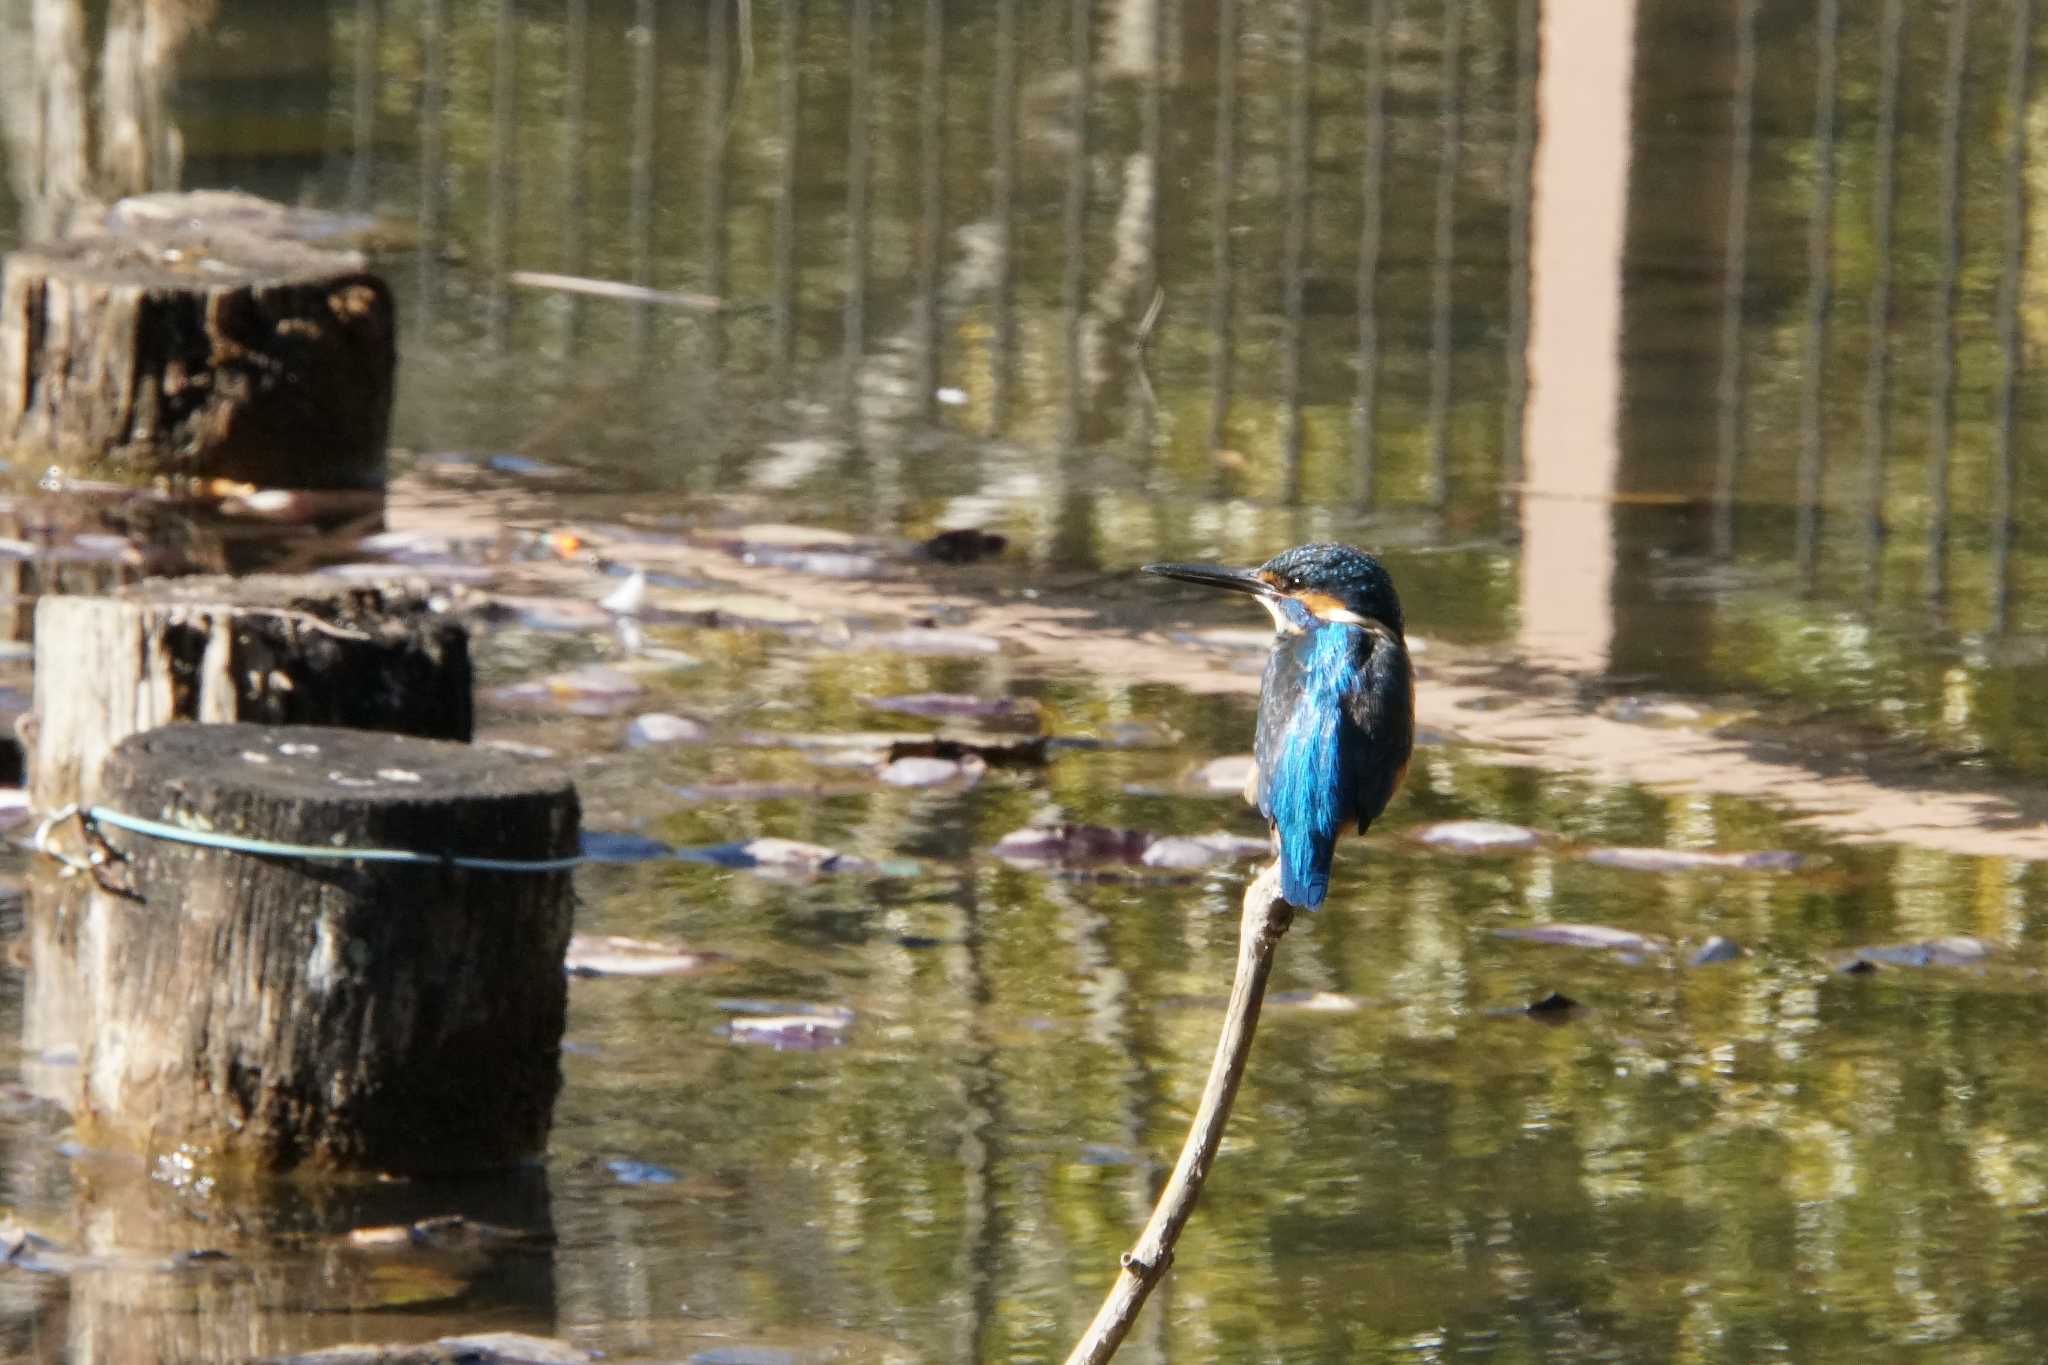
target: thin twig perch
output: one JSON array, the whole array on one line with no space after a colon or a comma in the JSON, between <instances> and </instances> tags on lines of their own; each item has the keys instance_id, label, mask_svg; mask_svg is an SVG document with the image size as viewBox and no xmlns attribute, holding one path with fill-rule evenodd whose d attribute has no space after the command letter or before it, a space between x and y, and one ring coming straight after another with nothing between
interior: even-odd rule
<instances>
[{"instance_id":1,"label":"thin twig perch","mask_svg":"<svg viewBox=\"0 0 2048 1365\"><path fill-rule=\"evenodd\" d=\"M1067 1365L1100 1365L1114 1355L1150 1293L1172 1262L1174 1245L1193 1210L1215 1156L1246 1064L1277 947L1292 921L1294 910L1279 895L1279 870L1276 862L1264 868L1245 891L1236 971L1216 1051L1199 1106L1175 1167L1136 1245L1122 1257L1122 1269L1085 1334L1067 1358Z\"/></svg>"}]
</instances>

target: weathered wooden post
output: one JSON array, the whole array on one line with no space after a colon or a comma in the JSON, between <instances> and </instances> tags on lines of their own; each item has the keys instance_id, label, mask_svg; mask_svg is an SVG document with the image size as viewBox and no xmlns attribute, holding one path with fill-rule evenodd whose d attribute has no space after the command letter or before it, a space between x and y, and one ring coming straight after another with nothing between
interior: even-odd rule
<instances>
[{"instance_id":1,"label":"weathered wooden post","mask_svg":"<svg viewBox=\"0 0 2048 1365\"><path fill-rule=\"evenodd\" d=\"M472 677L464 626L434 607L424 588L350 585L316 577L146 579L107 596L46 596L37 605L31 799L40 811L95 797L98 763L125 736L181 719L342 725L454 740L468 740L472 724Z\"/></svg>"},{"instance_id":2,"label":"weathered wooden post","mask_svg":"<svg viewBox=\"0 0 2048 1365\"><path fill-rule=\"evenodd\" d=\"M343 725L465 741L472 725L472 679L465 627L434 608L424 591L402 586L354 586L308 577L146 579L105 597L45 597L38 603L33 710L22 726L32 804L45 813L96 799L103 757L126 736L177 720ZM30 1085L51 1097L73 1103L87 987L75 963L83 882L60 879L46 865L34 875L26 932L30 967L23 1008L23 1041Z\"/></svg>"},{"instance_id":3,"label":"weathered wooden post","mask_svg":"<svg viewBox=\"0 0 2048 1365\"><path fill-rule=\"evenodd\" d=\"M330 1169L415 1174L498 1168L541 1155L557 1090L579 808L567 777L493 750L331 726L173 725L124 739L106 759L92 835L115 855L96 869L78 937L86 1019L79 1127L85 1142L173 1155L203 1166Z\"/></svg>"},{"instance_id":4,"label":"weathered wooden post","mask_svg":"<svg viewBox=\"0 0 2048 1365\"><path fill-rule=\"evenodd\" d=\"M125 200L88 231L10 253L0 271L0 453L101 476L214 478L296 488L380 488L396 368L395 315L390 291L357 253L324 249L297 239L291 211L250 196L213 193Z\"/></svg>"}]
</instances>

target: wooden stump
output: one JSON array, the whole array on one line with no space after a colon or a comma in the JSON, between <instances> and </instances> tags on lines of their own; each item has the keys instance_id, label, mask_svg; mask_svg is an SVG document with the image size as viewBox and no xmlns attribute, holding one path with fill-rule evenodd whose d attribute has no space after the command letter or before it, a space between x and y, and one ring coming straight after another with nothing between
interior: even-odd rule
<instances>
[{"instance_id":1,"label":"wooden stump","mask_svg":"<svg viewBox=\"0 0 2048 1365\"><path fill-rule=\"evenodd\" d=\"M230 213L196 198L185 212L111 214L91 231L10 253L0 274L0 451L79 472L118 477L191 476L297 488L381 487L395 372L395 313L389 289L355 253L324 250L282 234L283 214Z\"/></svg>"},{"instance_id":2,"label":"wooden stump","mask_svg":"<svg viewBox=\"0 0 2048 1365\"><path fill-rule=\"evenodd\" d=\"M96 798L98 764L117 742L131 734L179 720L337 725L467 741L472 727L472 678L464 627L433 609L423 589L349 585L317 577L147 579L106 597L44 597L37 606L31 785L32 804L44 812Z\"/></svg>"},{"instance_id":3,"label":"wooden stump","mask_svg":"<svg viewBox=\"0 0 2048 1365\"><path fill-rule=\"evenodd\" d=\"M90 896L78 940L87 1022L79 1127L85 1142L138 1149L210 1166L300 1167L413 1174L497 1168L541 1155L557 1090L573 897L569 872L479 871L452 865L255 855L104 828L121 857ZM578 845L577 797L565 776L494 751L373 732L307 726L174 725L127 738L112 752L103 771L102 804L117 812L220 835L326 848L389 849L526 861L572 856Z\"/></svg>"}]
</instances>

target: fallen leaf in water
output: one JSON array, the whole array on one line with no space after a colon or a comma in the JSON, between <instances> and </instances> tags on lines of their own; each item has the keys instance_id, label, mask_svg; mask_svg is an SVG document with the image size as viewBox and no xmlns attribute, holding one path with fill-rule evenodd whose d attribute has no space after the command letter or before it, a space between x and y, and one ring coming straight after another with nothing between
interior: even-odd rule
<instances>
[{"instance_id":1,"label":"fallen leaf in water","mask_svg":"<svg viewBox=\"0 0 2048 1365\"><path fill-rule=\"evenodd\" d=\"M1076 824L1024 828L1003 836L992 849L993 856L1015 865L1032 866L1089 867L1110 864L1138 865L1154 836L1145 831Z\"/></svg>"},{"instance_id":2,"label":"fallen leaf in water","mask_svg":"<svg viewBox=\"0 0 2048 1365\"><path fill-rule=\"evenodd\" d=\"M884 784L906 788L928 788L944 786L969 787L977 783L987 770L987 763L976 755L969 754L957 759L917 756L909 756L893 759L880 770L879 777Z\"/></svg>"},{"instance_id":3,"label":"fallen leaf in water","mask_svg":"<svg viewBox=\"0 0 2048 1365\"><path fill-rule=\"evenodd\" d=\"M628 749L701 742L708 736L708 727L693 719L668 713L652 712L635 717L627 729L625 744Z\"/></svg>"},{"instance_id":4,"label":"fallen leaf in water","mask_svg":"<svg viewBox=\"0 0 2048 1365\"><path fill-rule=\"evenodd\" d=\"M636 977L675 976L692 974L720 964L723 960L719 955L695 951L682 946L620 936L576 934L571 937L567 950L565 969L575 975L594 977L611 976Z\"/></svg>"},{"instance_id":5,"label":"fallen leaf in water","mask_svg":"<svg viewBox=\"0 0 2048 1365\"><path fill-rule=\"evenodd\" d=\"M363 1249L429 1248L440 1250L471 1250L510 1246L544 1244L548 1239L543 1235L524 1230L474 1221L458 1213L425 1218L412 1223L364 1227L351 1230L345 1239L349 1245Z\"/></svg>"},{"instance_id":6,"label":"fallen leaf in water","mask_svg":"<svg viewBox=\"0 0 2048 1365\"><path fill-rule=\"evenodd\" d=\"M677 851L664 842L639 834L585 830L581 835L581 855L586 861L606 863L624 863L657 860L674 856Z\"/></svg>"},{"instance_id":7,"label":"fallen leaf in water","mask_svg":"<svg viewBox=\"0 0 2048 1365\"><path fill-rule=\"evenodd\" d=\"M1998 949L1996 944L1971 936L1945 936L1915 942L1857 947L1839 969L1853 971L1869 971L1881 966L1904 967L1956 966L1976 966L1990 959Z\"/></svg>"},{"instance_id":8,"label":"fallen leaf in water","mask_svg":"<svg viewBox=\"0 0 2048 1365\"><path fill-rule=\"evenodd\" d=\"M1262 858L1269 855L1271 841L1219 832L1200 836L1164 836L1153 839L1144 849L1140 861L1145 866L1169 870L1194 870L1223 863Z\"/></svg>"},{"instance_id":9,"label":"fallen leaf in water","mask_svg":"<svg viewBox=\"0 0 2048 1365\"><path fill-rule=\"evenodd\" d=\"M1413 837L1424 845L1452 852L1485 853L1524 850L1540 846L1544 838L1543 833L1526 827L1487 820L1465 820L1439 823L1418 831Z\"/></svg>"},{"instance_id":10,"label":"fallen leaf in water","mask_svg":"<svg viewBox=\"0 0 2048 1365\"><path fill-rule=\"evenodd\" d=\"M805 842L775 837L762 837L743 843L730 843L678 850L677 855L687 859L736 869L753 870L768 875L798 876L873 872L878 870L874 863L860 856Z\"/></svg>"},{"instance_id":11,"label":"fallen leaf in water","mask_svg":"<svg viewBox=\"0 0 2048 1365\"><path fill-rule=\"evenodd\" d=\"M938 719L971 719L991 724L1014 725L1036 725L1042 720L1043 707L1036 699L1004 696L991 697L946 693L921 693L915 694L861 698L865 705L882 711Z\"/></svg>"},{"instance_id":12,"label":"fallen leaf in water","mask_svg":"<svg viewBox=\"0 0 2048 1365\"><path fill-rule=\"evenodd\" d=\"M767 1001L721 1000L717 1006L735 1016L722 1029L733 1041L767 1046L779 1051L814 1051L843 1045L854 1016L851 1010L835 1006L794 1004Z\"/></svg>"},{"instance_id":13,"label":"fallen leaf in water","mask_svg":"<svg viewBox=\"0 0 2048 1365\"><path fill-rule=\"evenodd\" d=\"M1629 931L1596 924L1559 922L1536 925L1499 928L1494 931L1498 937L1522 940L1550 945L1612 951L1628 956L1653 956L1669 952L1670 944L1665 940Z\"/></svg>"},{"instance_id":14,"label":"fallen leaf in water","mask_svg":"<svg viewBox=\"0 0 2048 1365\"><path fill-rule=\"evenodd\" d=\"M627 1185L672 1185L680 1182L679 1174L663 1166L631 1159L612 1159L605 1162L605 1167L619 1183Z\"/></svg>"},{"instance_id":15,"label":"fallen leaf in water","mask_svg":"<svg viewBox=\"0 0 2048 1365\"><path fill-rule=\"evenodd\" d=\"M497 702L516 705L546 705L578 715L610 715L626 709L646 690L645 684L621 670L599 666L589 666L542 678L495 688L490 695Z\"/></svg>"},{"instance_id":16,"label":"fallen leaf in water","mask_svg":"<svg viewBox=\"0 0 2048 1365\"><path fill-rule=\"evenodd\" d=\"M1716 934L1707 940L1688 958L1688 965L1696 968L1736 960L1745 956L1745 950L1733 940Z\"/></svg>"},{"instance_id":17,"label":"fallen leaf in water","mask_svg":"<svg viewBox=\"0 0 2048 1365\"><path fill-rule=\"evenodd\" d=\"M948 564L970 564L999 554L1008 546L1007 538L1001 534L986 532L976 528L959 528L941 532L924 542L920 549L929 559Z\"/></svg>"},{"instance_id":18,"label":"fallen leaf in water","mask_svg":"<svg viewBox=\"0 0 2048 1365\"><path fill-rule=\"evenodd\" d=\"M1241 795L1257 762L1252 754L1225 756L1211 760L1197 768L1190 778L1191 785L1203 791Z\"/></svg>"},{"instance_id":19,"label":"fallen leaf in water","mask_svg":"<svg viewBox=\"0 0 2048 1365\"><path fill-rule=\"evenodd\" d=\"M1677 872L1712 870L1786 871L1803 867L1807 861L1805 856L1794 852L1766 850L1737 852L1720 852L1639 847L1601 847L1586 850L1582 855L1585 860L1597 865L1634 871Z\"/></svg>"}]
</instances>

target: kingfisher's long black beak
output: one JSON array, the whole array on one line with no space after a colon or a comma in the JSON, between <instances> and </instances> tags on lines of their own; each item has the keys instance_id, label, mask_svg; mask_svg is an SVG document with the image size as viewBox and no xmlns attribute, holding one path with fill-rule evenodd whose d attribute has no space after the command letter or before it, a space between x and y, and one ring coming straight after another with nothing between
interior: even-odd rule
<instances>
[{"instance_id":1,"label":"kingfisher's long black beak","mask_svg":"<svg viewBox=\"0 0 2048 1365\"><path fill-rule=\"evenodd\" d=\"M1276 589L1252 570L1200 564L1156 563L1143 566L1142 572L1205 586L1246 593L1265 598L1274 598L1280 595Z\"/></svg>"}]
</instances>

